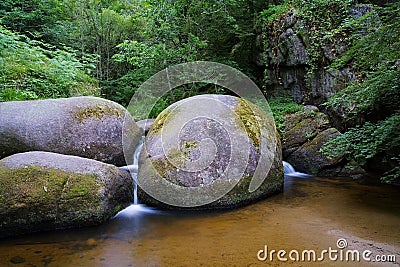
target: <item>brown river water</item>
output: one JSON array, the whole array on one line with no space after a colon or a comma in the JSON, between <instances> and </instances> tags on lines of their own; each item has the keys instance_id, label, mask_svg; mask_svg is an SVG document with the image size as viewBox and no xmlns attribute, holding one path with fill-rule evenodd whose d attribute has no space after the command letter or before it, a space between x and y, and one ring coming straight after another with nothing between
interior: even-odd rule
<instances>
[{"instance_id":1,"label":"brown river water","mask_svg":"<svg viewBox=\"0 0 400 267\"><path fill-rule=\"evenodd\" d=\"M0 266L119 266L310 266L400 266L400 189L391 187L344 179L303 178L285 177L285 192L237 210L213 212L156 212L142 207L145 211L127 211L101 226L89 228L33 234L10 239L0 240ZM351 255L346 262L347 250L356 250L360 252L360 261L353 261ZM276 252L270 257L271 250L283 250L287 252L279 260ZM316 259L306 253L302 261L303 250L312 250L316 252ZM327 253L323 254L322 250L333 250L332 261ZM393 263L373 261L379 259L397 260ZM367 251L366 258L372 260L368 262L361 257ZM261 261L265 255L265 246L267 246L267 258ZM339 238L344 243L337 244ZM297 250L300 257L295 258Z\"/></svg>"}]
</instances>

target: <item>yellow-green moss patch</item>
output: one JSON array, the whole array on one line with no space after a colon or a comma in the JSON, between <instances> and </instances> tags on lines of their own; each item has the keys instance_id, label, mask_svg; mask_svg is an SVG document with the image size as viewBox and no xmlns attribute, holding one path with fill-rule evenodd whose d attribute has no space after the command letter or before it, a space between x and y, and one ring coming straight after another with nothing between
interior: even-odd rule
<instances>
[{"instance_id":1,"label":"yellow-green moss patch","mask_svg":"<svg viewBox=\"0 0 400 267\"><path fill-rule=\"evenodd\" d=\"M97 192L99 188L99 186L96 182L95 177L94 175L86 175L82 177L81 175L71 175L68 180L68 184L66 184L64 188L64 192L66 193L66 197L69 198L82 197L89 200L97 200Z\"/></svg>"},{"instance_id":2,"label":"yellow-green moss patch","mask_svg":"<svg viewBox=\"0 0 400 267\"><path fill-rule=\"evenodd\" d=\"M89 118L94 118L99 120L103 118L103 117L107 115L110 116L115 116L119 117L121 116L123 112L122 110L115 107L114 107L98 105L96 106L91 106L84 108L79 109L75 111L74 116L80 123Z\"/></svg>"},{"instance_id":3,"label":"yellow-green moss patch","mask_svg":"<svg viewBox=\"0 0 400 267\"><path fill-rule=\"evenodd\" d=\"M171 148L168 152L167 156L167 160L171 162L171 163L175 165L184 167L185 162L186 160L186 156L185 152L177 148Z\"/></svg>"},{"instance_id":4,"label":"yellow-green moss patch","mask_svg":"<svg viewBox=\"0 0 400 267\"><path fill-rule=\"evenodd\" d=\"M96 183L94 175L88 174L80 174L70 173L55 169L48 169L38 166L28 166L23 168L11 169L0 167L0 206L4 205L17 206L23 203L29 203L38 204L43 202L56 204L65 193L67 197L74 197L83 196L89 200L97 195L99 187Z\"/></svg>"},{"instance_id":5,"label":"yellow-green moss patch","mask_svg":"<svg viewBox=\"0 0 400 267\"><path fill-rule=\"evenodd\" d=\"M234 110L235 112L239 117L244 126L248 136L253 143L254 145L257 149L259 148L261 135L259 120L257 118L253 109L254 108L250 106L250 103L243 99L238 99L238 103Z\"/></svg>"},{"instance_id":6,"label":"yellow-green moss patch","mask_svg":"<svg viewBox=\"0 0 400 267\"><path fill-rule=\"evenodd\" d=\"M171 113L171 110L167 109L160 113L154 122L151 126L148 134L151 135L151 134L155 135L161 131L164 125L165 121Z\"/></svg>"},{"instance_id":7,"label":"yellow-green moss patch","mask_svg":"<svg viewBox=\"0 0 400 267\"><path fill-rule=\"evenodd\" d=\"M198 143L194 140L190 141L186 141L186 140L182 142L182 150L184 154L185 158L189 159L190 157L190 152L198 147Z\"/></svg>"}]
</instances>

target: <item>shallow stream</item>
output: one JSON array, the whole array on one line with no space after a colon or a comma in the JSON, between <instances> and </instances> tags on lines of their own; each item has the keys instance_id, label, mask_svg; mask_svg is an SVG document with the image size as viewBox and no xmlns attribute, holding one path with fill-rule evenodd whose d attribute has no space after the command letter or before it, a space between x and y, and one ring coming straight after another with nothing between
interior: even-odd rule
<instances>
[{"instance_id":1,"label":"shallow stream","mask_svg":"<svg viewBox=\"0 0 400 267\"><path fill-rule=\"evenodd\" d=\"M33 234L0 241L0 266L189 266L311 266L310 262L289 261L284 262L277 260L277 255L273 253L273 260L258 261L257 253L267 245L269 251L282 249L288 252L292 250L314 250L318 253L327 248L337 249L337 239L344 238L348 245L345 249L357 249L361 252L369 248L373 253L371 258L378 254L395 255L397 263L358 262L350 262L330 261L326 254L323 262L314 262L312 266L400 266L400 189L387 186L380 186L344 179L326 179L314 177L299 178L293 177L285 177L285 192L237 210L210 212L175 212L150 210L142 206L138 206L121 214L107 223L98 227Z\"/></svg>"}]
</instances>

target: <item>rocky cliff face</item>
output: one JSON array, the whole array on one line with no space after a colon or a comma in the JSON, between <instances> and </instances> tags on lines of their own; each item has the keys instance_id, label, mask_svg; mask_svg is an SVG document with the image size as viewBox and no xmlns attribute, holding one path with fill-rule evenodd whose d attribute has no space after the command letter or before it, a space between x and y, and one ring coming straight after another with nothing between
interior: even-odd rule
<instances>
[{"instance_id":1,"label":"rocky cliff face","mask_svg":"<svg viewBox=\"0 0 400 267\"><path fill-rule=\"evenodd\" d=\"M320 105L333 95L355 80L358 74L354 68L348 67L338 70L328 70L333 61L344 54L348 48L349 42L347 36L351 33L344 29L342 24L340 30L331 29L330 33L324 33L325 28L317 23L311 23L299 15L296 9L292 8L277 19L265 26L263 34L259 36L257 42L261 50L257 61L259 65L265 68L264 77L268 96L293 96L296 102L315 105ZM351 29L352 34L366 35L380 24L378 16L373 10L372 5L359 5L351 8L348 12L348 17L356 19L368 14L368 18L358 22L356 29Z\"/></svg>"}]
</instances>

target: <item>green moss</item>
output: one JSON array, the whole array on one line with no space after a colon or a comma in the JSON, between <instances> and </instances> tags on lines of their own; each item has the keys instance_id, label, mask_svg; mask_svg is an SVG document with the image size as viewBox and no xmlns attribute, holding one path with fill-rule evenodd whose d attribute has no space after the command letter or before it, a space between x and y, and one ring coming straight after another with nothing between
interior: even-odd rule
<instances>
[{"instance_id":1,"label":"green moss","mask_svg":"<svg viewBox=\"0 0 400 267\"><path fill-rule=\"evenodd\" d=\"M152 167L153 167L155 171L154 173L152 172L153 175L151 175L153 180L160 179L166 179L168 176L169 171L172 170L173 166L169 162L161 160L152 161Z\"/></svg>"},{"instance_id":2,"label":"green moss","mask_svg":"<svg viewBox=\"0 0 400 267\"><path fill-rule=\"evenodd\" d=\"M66 184L64 190L68 199L78 197L83 197L89 200L94 198L96 197L99 186L96 182L95 177L94 175L84 175L86 176L78 175L74 175L69 177L67 186Z\"/></svg>"},{"instance_id":3,"label":"green moss","mask_svg":"<svg viewBox=\"0 0 400 267\"><path fill-rule=\"evenodd\" d=\"M177 172L177 168L171 163L170 159L168 160L159 159L152 162L152 166L156 171L156 175L154 176L153 174L153 178L160 179L165 179L177 185L184 186L186 186L179 180L177 175L173 175Z\"/></svg>"},{"instance_id":4,"label":"green moss","mask_svg":"<svg viewBox=\"0 0 400 267\"><path fill-rule=\"evenodd\" d=\"M186 139L183 143L184 148L187 149L197 148L198 145L196 141L192 140L193 141L186 141Z\"/></svg>"},{"instance_id":5,"label":"green moss","mask_svg":"<svg viewBox=\"0 0 400 267\"><path fill-rule=\"evenodd\" d=\"M184 165L186 158L186 156L184 152L178 148L171 148L168 153L167 156L168 161L169 161L175 164L175 165L182 166Z\"/></svg>"},{"instance_id":6,"label":"green moss","mask_svg":"<svg viewBox=\"0 0 400 267\"><path fill-rule=\"evenodd\" d=\"M122 210L121 204L120 206L119 204L115 206L114 209L114 213L117 213Z\"/></svg>"},{"instance_id":7,"label":"green moss","mask_svg":"<svg viewBox=\"0 0 400 267\"><path fill-rule=\"evenodd\" d=\"M247 101L243 99L238 99L238 104L235 108L235 112L239 117L245 128L247 134L250 139L253 143L256 148L258 149L260 144L261 133L260 128L260 118L257 118L255 111L256 111L256 106Z\"/></svg>"},{"instance_id":8,"label":"green moss","mask_svg":"<svg viewBox=\"0 0 400 267\"><path fill-rule=\"evenodd\" d=\"M47 198L54 199L61 194L62 187L66 180L66 176L61 174L61 171L55 170L46 170L37 166L28 166L30 167L15 169L9 169L2 167L0 169L0 195L3 199L2 203L14 204L15 198L19 197L22 199L37 201Z\"/></svg>"},{"instance_id":9,"label":"green moss","mask_svg":"<svg viewBox=\"0 0 400 267\"><path fill-rule=\"evenodd\" d=\"M44 203L52 203L56 204L62 197L71 198L84 196L88 199L96 195L99 187L96 183L94 175L80 174L73 174L55 169L46 169L39 166L29 166L24 168L10 169L4 167L0 167L0 205L17 206L23 203L33 203L37 204Z\"/></svg>"},{"instance_id":10,"label":"green moss","mask_svg":"<svg viewBox=\"0 0 400 267\"><path fill-rule=\"evenodd\" d=\"M154 122L151 126L148 134L151 135L155 135L161 131L165 122L165 121L171 113L171 110L167 109L160 113Z\"/></svg>"},{"instance_id":11,"label":"green moss","mask_svg":"<svg viewBox=\"0 0 400 267\"><path fill-rule=\"evenodd\" d=\"M74 117L81 123L86 119L90 118L94 118L99 120L103 118L103 117L107 115L110 116L115 116L119 117L123 114L122 110L115 107L106 106L100 105L96 105L98 106L90 106L85 108L79 109L74 113Z\"/></svg>"}]
</instances>

